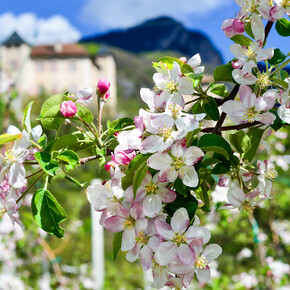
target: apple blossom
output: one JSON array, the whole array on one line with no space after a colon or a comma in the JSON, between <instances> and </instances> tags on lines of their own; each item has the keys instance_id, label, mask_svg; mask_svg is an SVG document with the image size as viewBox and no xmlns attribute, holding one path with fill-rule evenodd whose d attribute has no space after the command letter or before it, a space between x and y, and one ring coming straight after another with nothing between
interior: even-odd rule
<instances>
[{"instance_id":1,"label":"apple blossom","mask_svg":"<svg viewBox=\"0 0 290 290\"><path fill-rule=\"evenodd\" d=\"M201 238L205 244L210 240L210 232L206 228L198 226L189 226L189 217L186 208L179 208L174 214L171 220L170 225L165 222L157 219L154 223L157 235L166 240L158 246L155 252L155 258L159 265L163 266L169 264L173 260L177 258L180 262L186 265L191 265L195 258L195 254L193 250L189 247L189 243L195 238Z\"/></svg>"},{"instance_id":2,"label":"apple blossom","mask_svg":"<svg viewBox=\"0 0 290 290\"><path fill-rule=\"evenodd\" d=\"M267 93L261 97L256 98L256 94L252 93L252 89L248 86L244 84L240 86L239 91L240 101L229 100L222 105L222 110L227 113L229 117L234 123L238 124L245 121L251 122L256 121L266 124L273 124L275 119L275 115L267 111L274 106L276 98L276 94L271 92Z\"/></svg>"},{"instance_id":3,"label":"apple blossom","mask_svg":"<svg viewBox=\"0 0 290 290\"><path fill-rule=\"evenodd\" d=\"M171 155L167 152L159 152L149 157L148 162L148 166L154 169L159 170L158 177L161 182L174 182L178 177L182 180L184 184L190 187L196 187L199 181L198 176L195 169L193 165L199 161L205 155L200 148L193 146L186 148L183 144L181 140L172 145L171 150Z\"/></svg>"}]
</instances>

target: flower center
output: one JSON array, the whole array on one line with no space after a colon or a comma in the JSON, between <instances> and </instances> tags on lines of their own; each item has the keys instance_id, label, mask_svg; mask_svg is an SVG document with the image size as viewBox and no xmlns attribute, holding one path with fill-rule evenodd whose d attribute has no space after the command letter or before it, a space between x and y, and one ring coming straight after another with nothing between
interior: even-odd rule
<instances>
[{"instance_id":1,"label":"flower center","mask_svg":"<svg viewBox=\"0 0 290 290\"><path fill-rule=\"evenodd\" d=\"M166 84L164 89L169 92L175 92L179 91L177 89L177 84L173 81L171 80L166 83L168 84Z\"/></svg>"},{"instance_id":2,"label":"flower center","mask_svg":"<svg viewBox=\"0 0 290 290\"><path fill-rule=\"evenodd\" d=\"M184 234L180 234L177 232L178 233L174 233L174 238L173 236L172 241L178 246L180 246L180 244L186 243L186 236L185 238Z\"/></svg>"},{"instance_id":3,"label":"flower center","mask_svg":"<svg viewBox=\"0 0 290 290\"><path fill-rule=\"evenodd\" d=\"M277 171L273 168L268 168L265 174L265 178L268 178L272 179L276 178L278 175Z\"/></svg>"},{"instance_id":4,"label":"flower center","mask_svg":"<svg viewBox=\"0 0 290 290\"><path fill-rule=\"evenodd\" d=\"M256 54L255 50L251 47L248 47L245 51L244 49L244 54L249 58L247 59L251 59L250 60L255 58Z\"/></svg>"},{"instance_id":5,"label":"flower center","mask_svg":"<svg viewBox=\"0 0 290 290\"><path fill-rule=\"evenodd\" d=\"M182 157L176 157L172 165L174 166L176 171L177 171L183 168L185 165L184 161Z\"/></svg>"},{"instance_id":6,"label":"flower center","mask_svg":"<svg viewBox=\"0 0 290 290\"><path fill-rule=\"evenodd\" d=\"M158 189L156 185L151 181L147 183L145 187L147 194L152 194L156 193L157 188Z\"/></svg>"},{"instance_id":7,"label":"flower center","mask_svg":"<svg viewBox=\"0 0 290 290\"><path fill-rule=\"evenodd\" d=\"M171 112L173 119L175 119L176 120L179 113L181 109L181 107L179 105L175 104L172 104L168 105L168 107Z\"/></svg>"},{"instance_id":8,"label":"flower center","mask_svg":"<svg viewBox=\"0 0 290 290\"><path fill-rule=\"evenodd\" d=\"M148 242L148 237L143 232L139 232L136 238L135 239L137 244L142 244L146 245Z\"/></svg>"},{"instance_id":9,"label":"flower center","mask_svg":"<svg viewBox=\"0 0 290 290\"><path fill-rule=\"evenodd\" d=\"M166 127L165 124L163 128L159 127L159 132L160 132L159 134L166 139L170 138L173 130L172 127Z\"/></svg>"},{"instance_id":10,"label":"flower center","mask_svg":"<svg viewBox=\"0 0 290 290\"><path fill-rule=\"evenodd\" d=\"M247 111L245 115L244 114L243 119L246 119L250 121L251 122L253 122L255 115L256 117L257 112L256 112L254 107L247 109Z\"/></svg>"},{"instance_id":11,"label":"flower center","mask_svg":"<svg viewBox=\"0 0 290 290\"><path fill-rule=\"evenodd\" d=\"M201 256L197 258L196 257L195 266L195 267L199 269L203 269L206 268L208 261L206 260L205 262L206 257L205 259L205 256Z\"/></svg>"},{"instance_id":12,"label":"flower center","mask_svg":"<svg viewBox=\"0 0 290 290\"><path fill-rule=\"evenodd\" d=\"M270 78L269 80L269 75L266 73L264 73L260 74L262 73L258 74L258 78L257 82L261 87L261 89L263 89L270 85L271 83Z\"/></svg>"},{"instance_id":13,"label":"flower center","mask_svg":"<svg viewBox=\"0 0 290 290\"><path fill-rule=\"evenodd\" d=\"M252 206L249 202L245 202L238 208L243 214L247 215L251 214L255 208L256 207Z\"/></svg>"},{"instance_id":14,"label":"flower center","mask_svg":"<svg viewBox=\"0 0 290 290\"><path fill-rule=\"evenodd\" d=\"M7 150L9 151L5 151L5 156L2 157L4 157L6 161L11 162L17 162L17 157L13 151L11 150Z\"/></svg>"},{"instance_id":15,"label":"flower center","mask_svg":"<svg viewBox=\"0 0 290 290\"><path fill-rule=\"evenodd\" d=\"M254 0L245 0L245 1L242 7L243 7L243 8L246 13L250 13L254 11L255 11L256 7L255 2Z\"/></svg>"},{"instance_id":16,"label":"flower center","mask_svg":"<svg viewBox=\"0 0 290 290\"><path fill-rule=\"evenodd\" d=\"M134 225L134 220L130 217L126 219L126 220L123 224L124 228L129 228L129 229L133 227Z\"/></svg>"}]
</instances>

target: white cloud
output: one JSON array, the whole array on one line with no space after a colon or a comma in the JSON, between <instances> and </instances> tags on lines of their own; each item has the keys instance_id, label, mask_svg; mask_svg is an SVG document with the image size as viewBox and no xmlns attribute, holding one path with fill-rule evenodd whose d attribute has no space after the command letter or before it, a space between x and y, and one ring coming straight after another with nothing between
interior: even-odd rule
<instances>
[{"instance_id":1,"label":"white cloud","mask_svg":"<svg viewBox=\"0 0 290 290\"><path fill-rule=\"evenodd\" d=\"M198 16L205 15L217 8L224 7L227 5L232 3L232 0L104 0L87 0L87 2L84 6L79 19L88 26L94 27L99 31L103 31L116 28L126 28L137 24L149 19L161 16L170 16L182 22L186 25L190 27L193 21L193 16Z\"/></svg>"},{"instance_id":2,"label":"white cloud","mask_svg":"<svg viewBox=\"0 0 290 290\"><path fill-rule=\"evenodd\" d=\"M79 40L81 36L80 32L70 24L70 23L67 19L60 15L56 15L46 19L38 18L35 14L31 13L27 13L21 14L18 17L11 13L7 13L0 15L0 27L3 27L0 31L0 40L1 42L6 39L16 30L22 38L32 44L46 44L58 42L67 43L71 43L75 42Z\"/></svg>"}]
</instances>

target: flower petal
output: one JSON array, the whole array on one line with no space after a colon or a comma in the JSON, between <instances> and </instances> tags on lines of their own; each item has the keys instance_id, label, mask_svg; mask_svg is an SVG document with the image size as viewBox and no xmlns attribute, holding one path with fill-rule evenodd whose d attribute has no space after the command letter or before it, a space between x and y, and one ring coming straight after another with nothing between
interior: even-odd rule
<instances>
[{"instance_id":1,"label":"flower petal","mask_svg":"<svg viewBox=\"0 0 290 290\"><path fill-rule=\"evenodd\" d=\"M193 250L186 244L181 244L177 249L177 256L180 261L184 264L186 265L190 265L190 264L194 263L195 259L195 255Z\"/></svg>"},{"instance_id":2,"label":"flower petal","mask_svg":"<svg viewBox=\"0 0 290 290\"><path fill-rule=\"evenodd\" d=\"M174 232L177 232L181 234L187 229L190 220L189 219L189 218L187 210L184 208L179 208L174 214L171 220L171 226Z\"/></svg>"},{"instance_id":3,"label":"flower petal","mask_svg":"<svg viewBox=\"0 0 290 290\"><path fill-rule=\"evenodd\" d=\"M156 250L155 254L155 258L158 264L162 266L163 266L167 265L170 261L174 260L177 256L177 249L176 245L172 242L164 242L160 244Z\"/></svg>"}]
</instances>

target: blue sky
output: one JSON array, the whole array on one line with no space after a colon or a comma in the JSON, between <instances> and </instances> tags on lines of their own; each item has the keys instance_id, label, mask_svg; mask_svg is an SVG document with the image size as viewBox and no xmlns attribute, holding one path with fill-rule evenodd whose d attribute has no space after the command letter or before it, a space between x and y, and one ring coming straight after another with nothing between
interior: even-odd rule
<instances>
[{"instance_id":1,"label":"blue sky","mask_svg":"<svg viewBox=\"0 0 290 290\"><path fill-rule=\"evenodd\" d=\"M47 1L25 0L13 0L11 1L2 1L0 8L0 23L1 29L0 36L0 40L6 37L11 31L16 29L28 39L32 40L35 35L35 27L38 27L38 43L44 43L51 39L62 40L68 42L75 41L82 35L88 35L106 31L117 28L124 28L132 26L151 18L166 15L171 16L184 23L185 26L191 29L200 30L209 36L217 48L221 51L225 61L230 60L233 56L229 50L229 46L232 42L225 37L220 27L224 19L233 18L239 9L234 0L104 0L53 0ZM287 38L279 37L276 33L272 33L269 38L268 45L275 47L280 46L284 53L289 52L289 45L286 44Z\"/></svg>"}]
</instances>

